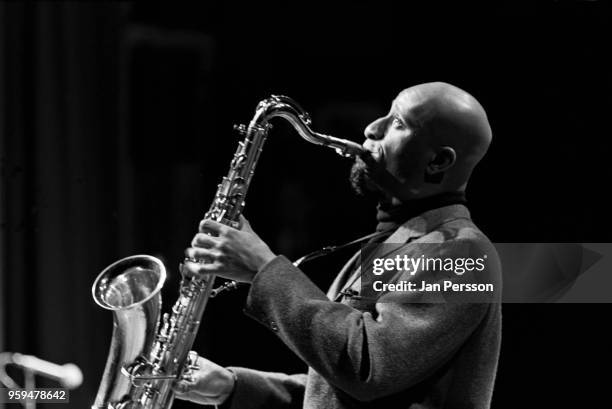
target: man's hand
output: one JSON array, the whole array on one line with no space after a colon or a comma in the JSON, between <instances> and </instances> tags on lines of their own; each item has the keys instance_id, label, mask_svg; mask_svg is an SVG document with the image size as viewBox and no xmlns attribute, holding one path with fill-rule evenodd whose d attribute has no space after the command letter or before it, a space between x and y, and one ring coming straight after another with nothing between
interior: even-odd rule
<instances>
[{"instance_id":1,"label":"man's hand","mask_svg":"<svg viewBox=\"0 0 612 409\"><path fill-rule=\"evenodd\" d=\"M185 251L187 258L198 261L186 261L184 273L196 275L214 274L226 278L241 282L252 282L254 276L261 267L276 256L251 228L247 220L241 216L240 221L241 226L240 230L225 225L212 220L202 220L199 229L200 233L196 234L191 244L192 246Z\"/></svg>"},{"instance_id":2,"label":"man's hand","mask_svg":"<svg viewBox=\"0 0 612 409\"><path fill-rule=\"evenodd\" d=\"M172 386L177 398L205 405L220 405L230 396L235 386L235 377L233 373L227 369L218 365L213 362L201 357L198 357L195 364L199 368L191 370L179 381Z\"/></svg>"}]
</instances>

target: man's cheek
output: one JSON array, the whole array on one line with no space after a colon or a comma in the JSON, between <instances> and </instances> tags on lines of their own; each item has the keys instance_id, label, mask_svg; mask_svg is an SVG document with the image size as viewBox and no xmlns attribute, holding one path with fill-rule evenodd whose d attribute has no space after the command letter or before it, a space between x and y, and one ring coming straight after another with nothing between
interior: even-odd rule
<instances>
[{"instance_id":1,"label":"man's cheek","mask_svg":"<svg viewBox=\"0 0 612 409\"><path fill-rule=\"evenodd\" d=\"M403 180L413 180L421 178L427 165L427 161L419 151L417 146L407 146L406 149L394 158L389 165L389 171L395 176Z\"/></svg>"}]
</instances>

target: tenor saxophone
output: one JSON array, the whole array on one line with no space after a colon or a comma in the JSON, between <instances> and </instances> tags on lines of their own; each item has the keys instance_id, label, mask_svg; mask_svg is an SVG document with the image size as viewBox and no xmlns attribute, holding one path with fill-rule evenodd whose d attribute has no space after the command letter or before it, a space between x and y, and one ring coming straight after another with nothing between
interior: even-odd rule
<instances>
[{"instance_id":1,"label":"tenor saxophone","mask_svg":"<svg viewBox=\"0 0 612 409\"><path fill-rule=\"evenodd\" d=\"M138 255L119 260L102 271L92 286L93 298L98 305L113 312L114 323L110 349L100 386L92 409L167 409L171 407L174 397L172 385L193 362L194 357L190 352L199 327L201 318L213 290L214 276L182 278L178 298L170 312L161 315L161 290L166 277L165 267L159 259L145 255ZM240 125L234 127L244 138L239 144L231 162L229 171L220 183L212 204L205 217L227 225L236 226L245 204L245 198L264 143L271 126L268 121L278 116L288 121L302 138L312 143L332 148L345 157L361 156L366 151L358 143L311 131L309 115L294 101L287 96L272 96L258 103L254 116L248 126Z\"/></svg>"}]
</instances>

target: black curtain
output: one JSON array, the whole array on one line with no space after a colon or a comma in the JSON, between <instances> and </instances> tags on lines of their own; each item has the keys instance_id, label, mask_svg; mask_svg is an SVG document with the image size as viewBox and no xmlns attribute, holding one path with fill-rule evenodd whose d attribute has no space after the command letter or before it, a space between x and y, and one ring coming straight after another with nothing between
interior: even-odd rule
<instances>
[{"instance_id":1,"label":"black curtain","mask_svg":"<svg viewBox=\"0 0 612 409\"><path fill-rule=\"evenodd\" d=\"M106 350L111 321L92 304L90 286L97 273L121 252L124 225L121 194L127 183L118 177L125 165L123 144L119 130L119 73L120 49L118 37L123 5L117 3L2 2L0 6L0 125L2 172L1 295L3 349L33 354L57 363L74 362L82 368L86 379L98 379L105 359L92 351ZM71 405L83 407L90 405L95 391L95 382L89 382L71 395Z\"/></svg>"}]
</instances>

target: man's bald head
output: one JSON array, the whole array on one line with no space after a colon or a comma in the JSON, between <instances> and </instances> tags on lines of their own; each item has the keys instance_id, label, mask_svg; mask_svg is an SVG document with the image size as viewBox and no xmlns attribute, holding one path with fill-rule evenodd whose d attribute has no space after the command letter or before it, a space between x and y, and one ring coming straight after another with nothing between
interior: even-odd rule
<instances>
[{"instance_id":1,"label":"man's bald head","mask_svg":"<svg viewBox=\"0 0 612 409\"><path fill-rule=\"evenodd\" d=\"M478 101L468 93L452 85L441 82L435 82L417 85L403 90L396 98L388 115L373 122L366 129L365 134L368 139L364 144L397 180L397 183L389 188L395 191L401 190L404 198L427 196L438 192L464 190L472 171L488 149L492 134L485 111Z\"/></svg>"},{"instance_id":2,"label":"man's bald head","mask_svg":"<svg viewBox=\"0 0 612 409\"><path fill-rule=\"evenodd\" d=\"M453 85L441 82L435 82L417 85L401 92L398 98L406 98L415 102L412 112L414 119L427 137L430 147L437 148L444 146L448 146L454 149L457 155L457 161L453 173L466 174L466 183L470 172L485 154L491 142L492 134L484 108L472 95Z\"/></svg>"}]
</instances>

